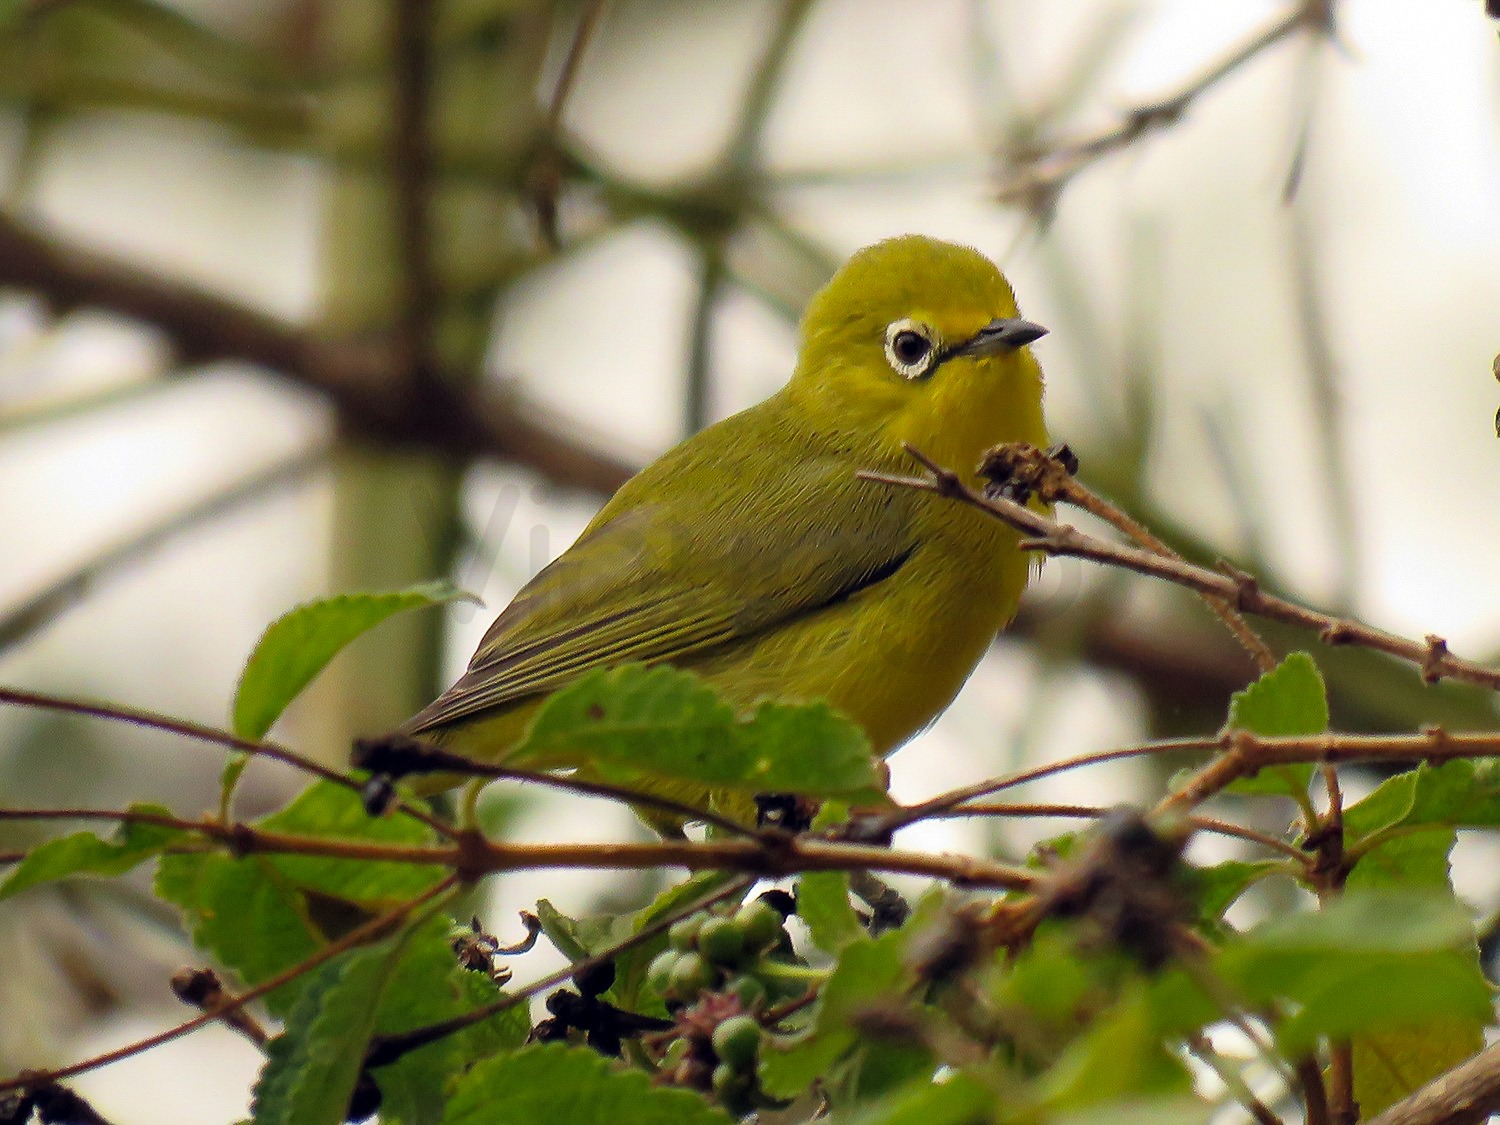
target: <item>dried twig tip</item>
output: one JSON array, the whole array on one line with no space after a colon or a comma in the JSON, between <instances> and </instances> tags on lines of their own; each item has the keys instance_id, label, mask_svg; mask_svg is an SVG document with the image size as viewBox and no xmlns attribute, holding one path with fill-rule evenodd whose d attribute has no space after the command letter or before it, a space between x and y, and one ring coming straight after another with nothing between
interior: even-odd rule
<instances>
[{"instance_id":1,"label":"dried twig tip","mask_svg":"<svg viewBox=\"0 0 1500 1125\"><path fill-rule=\"evenodd\" d=\"M986 498L1001 498L1025 505L1034 494L1045 502L1051 503L1067 495L1079 466L1077 457L1068 445L1056 445L1045 451L1029 443L1013 442L993 447L984 454L977 471L988 482L984 491Z\"/></svg>"}]
</instances>

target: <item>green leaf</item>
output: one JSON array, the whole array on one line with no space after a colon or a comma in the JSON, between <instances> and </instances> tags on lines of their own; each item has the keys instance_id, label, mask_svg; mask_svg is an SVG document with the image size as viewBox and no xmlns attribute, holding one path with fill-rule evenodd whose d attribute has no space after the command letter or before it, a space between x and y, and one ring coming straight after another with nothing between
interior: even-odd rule
<instances>
[{"instance_id":1,"label":"green leaf","mask_svg":"<svg viewBox=\"0 0 1500 1125\"><path fill-rule=\"evenodd\" d=\"M616 1125L728 1125L732 1119L690 1091L653 1085L646 1073L618 1068L591 1050L548 1043L480 1062L457 1082L441 1125L495 1125L500 1122L606 1122Z\"/></svg>"},{"instance_id":2,"label":"green leaf","mask_svg":"<svg viewBox=\"0 0 1500 1125\"><path fill-rule=\"evenodd\" d=\"M401 951L400 943L385 947L359 950L332 961L313 974L287 1019L284 1031L267 1045L267 1062L255 1087L252 1114L253 1125L338 1125L345 1120L351 1096L360 1072L382 998Z\"/></svg>"},{"instance_id":3,"label":"green leaf","mask_svg":"<svg viewBox=\"0 0 1500 1125\"><path fill-rule=\"evenodd\" d=\"M372 1072L382 1092L381 1125L438 1125L450 1082L478 1060L521 1048L530 1032L530 1008L523 1002L485 1020L405 1054L395 1062ZM376 1035L397 1034L448 1020L496 1002L504 995L488 974L459 966L452 949L449 925L443 918L434 918L406 937L404 951L390 978L375 1025Z\"/></svg>"},{"instance_id":4,"label":"green leaf","mask_svg":"<svg viewBox=\"0 0 1500 1125\"><path fill-rule=\"evenodd\" d=\"M344 646L393 615L413 609L431 607L471 596L443 581L413 586L400 591L344 594L313 601L296 607L272 623L263 634L248 659L240 679L233 706L233 730L242 737L257 739L263 737L291 702Z\"/></svg>"},{"instance_id":5,"label":"green leaf","mask_svg":"<svg viewBox=\"0 0 1500 1125\"><path fill-rule=\"evenodd\" d=\"M251 855L243 857L206 853L162 856L155 885L158 896L179 906L187 916L195 945L207 951L248 985L257 984L306 958L334 935L430 887L446 875L438 866L289 855ZM430 829L407 817L370 818L361 807L358 795L332 783L320 782L303 791L288 807L256 823L263 828L292 834L415 846L433 843ZM300 978L273 992L266 1000L274 1014L285 1015L306 983Z\"/></svg>"},{"instance_id":6,"label":"green leaf","mask_svg":"<svg viewBox=\"0 0 1500 1125\"><path fill-rule=\"evenodd\" d=\"M1166 1037L1153 1016L1153 1006L1143 991L1135 993L1098 1017L1084 1036L1073 1042L1038 1084L1046 1105L1053 1110L1077 1109L1108 1101L1187 1093L1191 1088L1191 1077L1180 1059L1167 1049Z\"/></svg>"},{"instance_id":7,"label":"green leaf","mask_svg":"<svg viewBox=\"0 0 1500 1125\"><path fill-rule=\"evenodd\" d=\"M1206 867L1190 869L1189 880L1196 893L1199 919L1206 923L1216 923L1241 895L1260 879L1286 870L1284 863L1275 860L1247 861L1230 860Z\"/></svg>"},{"instance_id":8,"label":"green leaf","mask_svg":"<svg viewBox=\"0 0 1500 1125\"><path fill-rule=\"evenodd\" d=\"M1445 890L1450 889L1449 856L1458 836L1453 828L1432 827L1392 836L1362 855L1345 882L1348 890L1373 889L1404 886L1427 886Z\"/></svg>"},{"instance_id":9,"label":"green leaf","mask_svg":"<svg viewBox=\"0 0 1500 1125\"><path fill-rule=\"evenodd\" d=\"M877 939L848 945L823 989L813 1029L792 1043L770 1045L762 1051L759 1072L763 1088L776 1097L794 1097L805 1090L859 1041L849 1021L854 1012L870 1002L893 995L907 974L900 957L908 934L904 930L891 932Z\"/></svg>"},{"instance_id":10,"label":"green leaf","mask_svg":"<svg viewBox=\"0 0 1500 1125\"><path fill-rule=\"evenodd\" d=\"M164 856L159 866L155 886L157 896L183 909L195 946L210 953L220 964L232 970L244 984L255 985L312 955L325 941L307 914L305 904L295 889L279 878L266 857L252 856L237 860L218 854ZM273 1014L285 1017L308 982L303 976L271 992L264 1000Z\"/></svg>"},{"instance_id":11,"label":"green leaf","mask_svg":"<svg viewBox=\"0 0 1500 1125\"><path fill-rule=\"evenodd\" d=\"M1479 1022L1449 1019L1423 1025L1355 1037L1352 1044L1355 1097L1363 1117L1374 1116L1478 1052L1484 1045L1483 1025Z\"/></svg>"},{"instance_id":12,"label":"green leaf","mask_svg":"<svg viewBox=\"0 0 1500 1125\"><path fill-rule=\"evenodd\" d=\"M1240 949L1296 954L1379 952L1400 953L1436 951L1472 941L1473 929L1469 911L1450 895L1429 891L1392 891L1350 893L1332 902L1318 912L1302 911L1276 916L1246 934Z\"/></svg>"},{"instance_id":13,"label":"green leaf","mask_svg":"<svg viewBox=\"0 0 1500 1125\"><path fill-rule=\"evenodd\" d=\"M871 940L851 903L849 876L844 871L806 872L798 878L797 913L807 925L814 944L825 952L836 955L852 943Z\"/></svg>"},{"instance_id":14,"label":"green leaf","mask_svg":"<svg viewBox=\"0 0 1500 1125\"><path fill-rule=\"evenodd\" d=\"M920 1041L920 1037L908 1035L889 1038L867 1035L853 1053L824 1080L823 1087L833 1105L853 1105L880 1098L895 1091L911 1078L919 1077L929 1081L940 1066L930 1047ZM930 1009L928 1015L941 1020L942 1014Z\"/></svg>"},{"instance_id":15,"label":"green leaf","mask_svg":"<svg viewBox=\"0 0 1500 1125\"><path fill-rule=\"evenodd\" d=\"M870 939L850 900L850 878L847 872L806 872L798 879L797 900L797 913L807 925L814 944L826 953L836 955L851 943ZM848 820L848 805L838 801L826 801L811 825L814 832L834 827Z\"/></svg>"},{"instance_id":16,"label":"green leaf","mask_svg":"<svg viewBox=\"0 0 1500 1125\"><path fill-rule=\"evenodd\" d=\"M113 839L106 840L85 831L45 842L31 849L0 887L0 901L36 885L78 875L115 876L123 874L188 835L183 829L136 822L119 823ZM130 806L129 812L173 817L171 810L160 805L139 804Z\"/></svg>"},{"instance_id":17,"label":"green leaf","mask_svg":"<svg viewBox=\"0 0 1500 1125\"><path fill-rule=\"evenodd\" d=\"M1296 1012L1278 1027L1278 1042L1293 1054L1310 1048L1320 1036L1342 1036L1400 1028L1440 1019L1487 1022L1491 1015L1491 992L1477 964L1472 925L1467 910L1450 895L1433 891L1353 890L1321 911L1290 914L1269 921L1220 951L1215 960L1216 969L1251 1002L1290 1001Z\"/></svg>"},{"instance_id":18,"label":"green leaf","mask_svg":"<svg viewBox=\"0 0 1500 1125\"><path fill-rule=\"evenodd\" d=\"M1346 838L1351 847L1370 834L1389 828L1435 825L1454 827L1496 827L1500 821L1500 762L1456 760L1437 766L1425 764L1387 779L1363 800L1345 809L1344 820Z\"/></svg>"},{"instance_id":19,"label":"green leaf","mask_svg":"<svg viewBox=\"0 0 1500 1125\"><path fill-rule=\"evenodd\" d=\"M615 941L617 928L623 928L623 922L612 915L602 915L591 918L575 919L561 913L546 898L537 902L536 913L544 934L562 954L571 961L580 961L607 947Z\"/></svg>"},{"instance_id":20,"label":"green leaf","mask_svg":"<svg viewBox=\"0 0 1500 1125\"><path fill-rule=\"evenodd\" d=\"M1054 926L1043 925L1025 949L994 978L993 992L997 1002L1003 1009L1019 1008L1026 1011L1031 1023L1076 1026L1080 1009L1093 993L1093 1007L1100 1007L1102 993L1098 959L1079 957L1071 939Z\"/></svg>"},{"instance_id":21,"label":"green leaf","mask_svg":"<svg viewBox=\"0 0 1500 1125\"><path fill-rule=\"evenodd\" d=\"M359 793L332 783L320 781L308 787L283 809L254 823L264 830L290 834L347 839L387 845L419 847L436 843L432 830L409 816L371 817L364 809ZM448 871L439 865L291 855L269 857L279 873L302 889L317 891L337 898L374 905L394 902L418 895L446 877Z\"/></svg>"},{"instance_id":22,"label":"green leaf","mask_svg":"<svg viewBox=\"0 0 1500 1125\"><path fill-rule=\"evenodd\" d=\"M1292 652L1276 667L1232 697L1227 728L1247 731L1267 737L1319 734L1327 730L1329 715L1324 682L1313 658L1305 652ZM1267 768L1254 777L1237 779L1226 791L1239 794L1284 795L1303 800L1314 769L1311 763Z\"/></svg>"},{"instance_id":23,"label":"green leaf","mask_svg":"<svg viewBox=\"0 0 1500 1125\"><path fill-rule=\"evenodd\" d=\"M765 703L741 716L697 675L667 666L628 665L593 672L548 698L540 707L523 742L507 761L520 768L548 768L585 763L604 780L624 785L645 776L690 781L713 787L758 792L788 792L876 801L884 797L867 739L858 726L823 703L799 704Z\"/></svg>"}]
</instances>

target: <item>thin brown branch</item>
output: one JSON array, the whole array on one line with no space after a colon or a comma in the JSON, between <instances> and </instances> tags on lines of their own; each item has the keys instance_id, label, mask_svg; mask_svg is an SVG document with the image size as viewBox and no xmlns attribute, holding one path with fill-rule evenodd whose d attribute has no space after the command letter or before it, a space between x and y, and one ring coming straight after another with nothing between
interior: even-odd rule
<instances>
[{"instance_id":1,"label":"thin brown branch","mask_svg":"<svg viewBox=\"0 0 1500 1125\"><path fill-rule=\"evenodd\" d=\"M1237 610L1315 631L1322 642L1332 645L1358 645L1416 664L1425 682L1433 683L1446 677L1500 690L1500 670L1452 655L1442 638L1430 635L1419 643L1351 619L1319 612L1263 591L1251 576L1228 567L1224 573L1136 548L1108 542L1046 518L1018 504L999 497L985 498L966 486L958 476L908 446L908 451L933 474L928 478L913 478L873 472L858 473L864 479L933 492L981 509L1031 537L1019 545L1051 555L1082 558L1163 579L1193 591L1228 600Z\"/></svg>"},{"instance_id":2,"label":"thin brown branch","mask_svg":"<svg viewBox=\"0 0 1500 1125\"><path fill-rule=\"evenodd\" d=\"M116 704L83 700L14 688L0 686L0 703L98 718L162 731L279 761L317 777L358 793L363 792L363 782L318 763L288 748L269 741L244 738L220 729L144 710ZM393 807L445 837L451 837L455 831L423 810L401 801Z\"/></svg>"},{"instance_id":3,"label":"thin brown branch","mask_svg":"<svg viewBox=\"0 0 1500 1125\"><path fill-rule=\"evenodd\" d=\"M1098 819L1112 811L1104 806L985 802L964 804L935 815L930 819L953 819L969 817L1044 817ZM1306 864L1308 855L1295 845L1271 835L1230 822L1194 814L1187 821L1194 829L1251 842Z\"/></svg>"},{"instance_id":4,"label":"thin brown branch","mask_svg":"<svg viewBox=\"0 0 1500 1125\"><path fill-rule=\"evenodd\" d=\"M417 773L437 773L462 777L483 778L535 784L588 797L602 797L645 809L652 809L686 821L711 825L736 837L753 834L755 829L715 810L615 784L559 774L518 769L479 761L448 752L418 739L398 737L356 740L351 762L354 768L399 779Z\"/></svg>"},{"instance_id":5,"label":"thin brown branch","mask_svg":"<svg viewBox=\"0 0 1500 1125\"><path fill-rule=\"evenodd\" d=\"M235 995L224 987L216 972L210 968L189 968L180 969L170 981L172 990L179 1000L221 1020L227 1026L243 1035L258 1047L264 1048L270 1037L258 1020L244 1009L243 1005Z\"/></svg>"},{"instance_id":6,"label":"thin brown branch","mask_svg":"<svg viewBox=\"0 0 1500 1125\"><path fill-rule=\"evenodd\" d=\"M756 162L761 137L797 38L813 6L813 0L783 0L766 47L755 68L733 136L726 150L726 161L730 175L744 176L750 173Z\"/></svg>"},{"instance_id":7,"label":"thin brown branch","mask_svg":"<svg viewBox=\"0 0 1500 1125\"><path fill-rule=\"evenodd\" d=\"M1145 136L1176 124L1200 97L1259 55L1302 30L1332 34L1332 0L1299 0L1278 17L1175 91L1128 111L1116 125L1090 136L1058 144L1042 152L1024 154L1000 184L997 194L1001 202L1019 204L1039 213L1050 211L1058 195L1072 178L1106 156L1127 148Z\"/></svg>"},{"instance_id":8,"label":"thin brown branch","mask_svg":"<svg viewBox=\"0 0 1500 1125\"><path fill-rule=\"evenodd\" d=\"M548 249L555 252L562 246L558 226L558 201L569 162L565 155L561 125L566 105L574 90L583 58L603 16L608 0L589 0L580 16L549 101L539 144L526 172L524 188L534 210L540 236Z\"/></svg>"},{"instance_id":9,"label":"thin brown branch","mask_svg":"<svg viewBox=\"0 0 1500 1125\"><path fill-rule=\"evenodd\" d=\"M457 886L456 877L449 877L409 900L351 930L298 964L250 989L231 998L216 1008L157 1034L85 1060L52 1070L34 1071L0 1082L0 1093L27 1088L72 1077L151 1050L211 1023L223 1020L228 1012L239 1008L310 972L335 957L366 942L378 939L403 922L409 914Z\"/></svg>"},{"instance_id":10,"label":"thin brown branch","mask_svg":"<svg viewBox=\"0 0 1500 1125\"><path fill-rule=\"evenodd\" d=\"M688 358L683 399L683 432L690 435L704 428L710 420L710 389L713 318L725 286L727 275L722 244L716 240L704 248L701 258L697 293L690 321Z\"/></svg>"},{"instance_id":11,"label":"thin brown branch","mask_svg":"<svg viewBox=\"0 0 1500 1125\"><path fill-rule=\"evenodd\" d=\"M557 483L609 494L633 472L631 466L568 434L562 423L544 421L513 398L477 379L446 377L414 383L390 346L366 341L326 339L296 325L189 284L150 276L128 263L26 227L13 218L0 213L0 285L35 291L59 312L86 307L99 308L146 323L164 333L185 365L235 359L254 364L287 381L327 396L350 427L398 445L416 445L456 457L491 456L527 465Z\"/></svg>"},{"instance_id":12,"label":"thin brown branch","mask_svg":"<svg viewBox=\"0 0 1500 1125\"><path fill-rule=\"evenodd\" d=\"M177 536L277 490L303 483L326 459L326 450L321 447L295 455L249 476L226 489L190 505L104 549L0 615L0 652L21 642L85 599L99 582L134 563Z\"/></svg>"},{"instance_id":13,"label":"thin brown branch","mask_svg":"<svg viewBox=\"0 0 1500 1125\"><path fill-rule=\"evenodd\" d=\"M1357 1125L1359 1118L1358 1104L1354 1096L1353 1048L1351 1043L1346 1039L1333 1042L1329 1048L1329 1062L1327 1082L1329 1113L1331 1125Z\"/></svg>"},{"instance_id":14,"label":"thin brown branch","mask_svg":"<svg viewBox=\"0 0 1500 1125\"><path fill-rule=\"evenodd\" d=\"M1216 756L1159 805L1158 811L1185 811L1208 799L1238 778L1251 776L1263 769L1280 765L1366 761L1393 763L1500 757L1500 732L1468 732L1451 734L1436 726L1414 733L1389 735L1323 734L1307 736L1268 737L1233 729L1211 736L1160 740L1080 755L947 791L928 800L868 819L865 823L871 832L889 832L923 819L961 813L967 803L1037 779L1096 764L1130 758L1193 751L1212 751Z\"/></svg>"},{"instance_id":15,"label":"thin brown branch","mask_svg":"<svg viewBox=\"0 0 1500 1125\"><path fill-rule=\"evenodd\" d=\"M1419 761L1431 763L1500 756L1500 732L1449 733L1435 726L1416 733L1397 735L1324 734L1308 736L1265 737L1241 730L1227 730L1212 741L1219 755L1162 801L1159 810L1191 808L1212 796L1237 779L1274 766L1313 763L1321 765L1354 761L1376 761L1397 764Z\"/></svg>"},{"instance_id":16,"label":"thin brown branch","mask_svg":"<svg viewBox=\"0 0 1500 1125\"><path fill-rule=\"evenodd\" d=\"M1029 782L1075 769L1117 760L1169 752L1213 749L1219 744L1216 738L1190 738L1175 740L1162 740L1144 744L1089 753L1033 767L951 790L914 805L905 806L873 818L870 822L873 832L888 833L921 820L946 814L959 809L967 803Z\"/></svg>"},{"instance_id":17,"label":"thin brown branch","mask_svg":"<svg viewBox=\"0 0 1500 1125\"><path fill-rule=\"evenodd\" d=\"M1061 502L1080 508L1114 527L1141 548L1166 557L1182 559L1181 555L1136 519L1083 484L1076 477L1077 461L1065 445L1049 452L1018 442L991 451L979 469L982 476L998 474L1011 481L1023 481L1043 500L1050 504ZM1204 594L1200 597L1264 674L1278 664L1274 653L1228 600ZM1063 463L1064 452L1070 463Z\"/></svg>"},{"instance_id":18,"label":"thin brown branch","mask_svg":"<svg viewBox=\"0 0 1500 1125\"><path fill-rule=\"evenodd\" d=\"M277 832L246 824L226 825L214 819L195 820L139 811L82 808L0 809L0 820L71 819L150 824L194 833L224 844L237 855L277 854L448 867L467 883L497 873L527 869L633 870L678 866L689 871L728 870L763 876L781 876L807 871L853 871L870 869L942 879L963 886L1027 889L1036 882L1036 872L961 855L937 855L764 831L752 839L605 844L520 844L489 840L477 832L459 832L457 843L438 846L389 844L366 840Z\"/></svg>"},{"instance_id":19,"label":"thin brown branch","mask_svg":"<svg viewBox=\"0 0 1500 1125\"><path fill-rule=\"evenodd\" d=\"M1322 1072L1315 1058L1311 1056L1307 1056L1297 1061L1295 1070L1298 1088L1300 1089L1306 1115L1306 1125L1330 1125L1330 1121Z\"/></svg>"}]
</instances>

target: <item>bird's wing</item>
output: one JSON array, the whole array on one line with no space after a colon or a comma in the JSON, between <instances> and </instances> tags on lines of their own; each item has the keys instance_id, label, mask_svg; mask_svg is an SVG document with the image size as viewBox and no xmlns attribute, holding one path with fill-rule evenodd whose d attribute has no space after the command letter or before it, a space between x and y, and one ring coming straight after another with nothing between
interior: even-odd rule
<instances>
[{"instance_id":1,"label":"bird's wing","mask_svg":"<svg viewBox=\"0 0 1500 1125\"><path fill-rule=\"evenodd\" d=\"M627 662L669 662L756 635L840 601L893 575L915 551L911 494L858 480L846 461L802 466L779 488L721 478L716 489L673 494L669 503L628 505L612 516L609 510L561 557L537 575L492 624L463 677L402 729L414 735L560 688L591 669Z\"/></svg>"}]
</instances>

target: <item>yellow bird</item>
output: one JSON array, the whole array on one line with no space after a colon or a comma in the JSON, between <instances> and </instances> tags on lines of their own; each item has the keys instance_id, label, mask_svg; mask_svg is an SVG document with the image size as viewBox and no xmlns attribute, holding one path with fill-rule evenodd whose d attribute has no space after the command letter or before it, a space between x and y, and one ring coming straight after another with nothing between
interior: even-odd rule
<instances>
[{"instance_id":1,"label":"yellow bird","mask_svg":"<svg viewBox=\"0 0 1500 1125\"><path fill-rule=\"evenodd\" d=\"M768 399L683 441L624 484L569 549L531 581L490 626L463 677L401 729L468 757L498 763L523 735L540 699L593 669L631 662L672 664L701 674L731 702L747 707L764 698L828 701L863 727L876 753L885 756L929 723L949 704L992 640L1014 614L1031 565L1014 532L980 512L935 495L861 480L857 470L909 471L906 442L977 484L973 471L984 449L1004 441L1046 444L1041 371L1027 346L1047 330L1020 318L1011 287L993 263L971 248L911 235L886 240L856 253L811 301L802 320L799 360L788 384Z\"/></svg>"}]
</instances>

